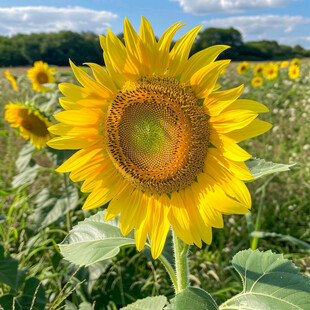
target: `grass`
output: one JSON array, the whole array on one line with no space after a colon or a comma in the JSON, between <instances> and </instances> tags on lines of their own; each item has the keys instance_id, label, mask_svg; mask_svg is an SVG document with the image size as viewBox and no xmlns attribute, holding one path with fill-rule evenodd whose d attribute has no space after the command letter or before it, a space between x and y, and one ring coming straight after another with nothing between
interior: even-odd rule
<instances>
[{"instance_id":1,"label":"grass","mask_svg":"<svg viewBox=\"0 0 310 310\"><path fill-rule=\"evenodd\" d=\"M219 79L223 90L245 83L245 89L242 97L263 102L271 111L259 118L274 124L268 133L245 142L241 145L254 156L275 162L296 164L291 171L265 178L249 184L253 202L251 218L243 216L224 216L225 228L213 230L213 243L209 246L203 245L202 249L190 247L190 260L191 284L209 291L219 303L239 292L241 288L239 277L232 268L230 262L235 253L252 245L248 227L249 221L255 224L259 208L263 208L261 212L260 230L266 232L276 232L277 236L258 239L257 247L262 250L270 250L283 254L294 261L306 275L310 276L310 256L295 241L279 237L279 235L288 236L310 243L310 161L310 126L308 126L310 115L310 68L305 60L301 67L301 77L294 81L289 79L284 69L277 80L264 82L261 88L253 88L250 83L252 76L251 71L242 76L235 71L236 63ZM95 303L95 309L116 309L137 299L152 295L162 294L170 297L174 294L169 279L165 271L158 261L151 261L133 249L124 250L107 264L99 264L95 266L81 269L72 277L77 268L62 260L57 246L62 240L71 226L97 211L82 211L81 206L85 196L80 193L76 208L46 227L38 229L33 220L35 209L34 200L36 194L46 187L56 194L60 194L63 189L56 184L61 184L60 176L47 170L41 174L34 184L13 189L11 185L13 178L17 173L15 162L21 149L25 142L4 120L4 106L7 102L23 98L23 88L18 92L13 91L8 81L4 77L3 67L0 71L0 154L1 158L0 167L1 198L0 207L1 225L0 230L1 240L6 252L19 261L19 268L26 268L26 278L35 277L42 281L49 306L56 310L64 305L63 299L76 305L87 302L91 305ZM25 74L28 68L12 68L11 73L18 75ZM0 295L9 292L9 286L0 283ZM58 69L62 72L69 72L68 67ZM43 152L38 158L46 158Z\"/></svg>"}]
</instances>

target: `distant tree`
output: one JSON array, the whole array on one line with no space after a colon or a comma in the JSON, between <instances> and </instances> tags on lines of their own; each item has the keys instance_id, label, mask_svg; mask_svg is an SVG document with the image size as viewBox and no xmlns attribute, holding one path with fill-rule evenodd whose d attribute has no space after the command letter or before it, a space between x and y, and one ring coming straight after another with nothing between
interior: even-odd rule
<instances>
[{"instance_id":1,"label":"distant tree","mask_svg":"<svg viewBox=\"0 0 310 310\"><path fill-rule=\"evenodd\" d=\"M196 40L193 48L191 53L194 53L201 50L213 45L221 44L223 45L227 45L232 48L221 55L225 58L230 57L228 58L234 59L238 58L238 50L243 44L242 34L237 30L233 28L223 29L225 28L207 28L199 34Z\"/></svg>"}]
</instances>

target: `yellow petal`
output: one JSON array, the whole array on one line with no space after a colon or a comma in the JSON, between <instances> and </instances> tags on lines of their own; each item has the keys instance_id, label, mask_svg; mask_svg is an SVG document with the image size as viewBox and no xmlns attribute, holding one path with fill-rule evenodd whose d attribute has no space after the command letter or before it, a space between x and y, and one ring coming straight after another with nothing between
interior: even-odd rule
<instances>
[{"instance_id":1,"label":"yellow petal","mask_svg":"<svg viewBox=\"0 0 310 310\"><path fill-rule=\"evenodd\" d=\"M99 97L106 98L110 98L111 94L111 92L109 88L99 83L93 79L86 73L82 70L76 66L74 64L70 59L69 61L72 69L75 76L79 82L85 89L88 93L94 96Z\"/></svg>"},{"instance_id":2,"label":"yellow petal","mask_svg":"<svg viewBox=\"0 0 310 310\"><path fill-rule=\"evenodd\" d=\"M89 148L83 149L78 151L74 154L66 161L60 166L55 170L58 172L64 173L82 167L90 161L97 155L101 153L102 153L102 149L97 147L96 148L92 147L93 148ZM102 159L103 161L103 155L101 155Z\"/></svg>"},{"instance_id":3,"label":"yellow petal","mask_svg":"<svg viewBox=\"0 0 310 310\"><path fill-rule=\"evenodd\" d=\"M77 110L82 108L82 106L78 104L77 103L72 101L73 100L66 98L68 97L60 97L59 100L60 105L64 108L62 109L69 110Z\"/></svg>"},{"instance_id":4,"label":"yellow petal","mask_svg":"<svg viewBox=\"0 0 310 310\"><path fill-rule=\"evenodd\" d=\"M153 73L155 69L155 65L157 57L158 51L158 46L151 26L147 19L142 16L140 28L139 35L145 47L146 52L148 56L148 59L150 63L150 74L152 74Z\"/></svg>"},{"instance_id":5,"label":"yellow petal","mask_svg":"<svg viewBox=\"0 0 310 310\"><path fill-rule=\"evenodd\" d=\"M251 111L257 113L264 113L269 112L269 109L264 105L258 102L252 100L244 99L238 99L229 106L223 111L223 113L228 112L230 112L234 110L238 110L238 111L242 110L246 110Z\"/></svg>"},{"instance_id":6,"label":"yellow petal","mask_svg":"<svg viewBox=\"0 0 310 310\"><path fill-rule=\"evenodd\" d=\"M65 137L57 137L52 139L47 142L47 145L53 148L58 149L77 149L86 148L98 143L98 140L86 138L73 137L69 137L63 136Z\"/></svg>"},{"instance_id":7,"label":"yellow petal","mask_svg":"<svg viewBox=\"0 0 310 310\"><path fill-rule=\"evenodd\" d=\"M127 52L130 56L131 58L133 63L139 68L139 72L143 75L149 75L153 72L150 72L150 64L148 56L143 42L132 26L127 18L125 18L124 23L124 37L126 44Z\"/></svg>"},{"instance_id":8,"label":"yellow petal","mask_svg":"<svg viewBox=\"0 0 310 310\"><path fill-rule=\"evenodd\" d=\"M157 74L160 75L165 73L168 67L169 63L169 52L172 39L175 34L180 28L184 26L185 25L180 25L181 22L177 22L166 30L161 37L158 42L158 56L156 60L156 64Z\"/></svg>"},{"instance_id":9,"label":"yellow petal","mask_svg":"<svg viewBox=\"0 0 310 310\"><path fill-rule=\"evenodd\" d=\"M149 229L149 233L151 244L151 249L152 255L154 259L158 258L162 251L165 243L168 232L170 227L170 223L168 219L169 203L169 198L165 195L153 195L152 199L151 208L152 212L149 217L148 223Z\"/></svg>"},{"instance_id":10,"label":"yellow petal","mask_svg":"<svg viewBox=\"0 0 310 310\"><path fill-rule=\"evenodd\" d=\"M95 111L89 109L84 108L77 110L73 110L60 112L54 115L55 119L63 123L74 126L89 126L89 127L97 124L101 121L100 116L102 113L99 109Z\"/></svg>"},{"instance_id":11,"label":"yellow petal","mask_svg":"<svg viewBox=\"0 0 310 310\"><path fill-rule=\"evenodd\" d=\"M239 87L223 91L216 92L209 94L209 96L205 98L204 103L205 110L208 115L213 116L219 115L222 111L236 100L239 98L242 93L244 86L245 85L240 85Z\"/></svg>"},{"instance_id":12,"label":"yellow petal","mask_svg":"<svg viewBox=\"0 0 310 310\"><path fill-rule=\"evenodd\" d=\"M202 98L206 97L212 92L217 80L220 73L223 69L227 67L230 61L231 60L225 60L221 61L218 61L208 65L204 67L199 70L191 77L190 81L191 87L197 98Z\"/></svg>"},{"instance_id":13,"label":"yellow petal","mask_svg":"<svg viewBox=\"0 0 310 310\"><path fill-rule=\"evenodd\" d=\"M134 190L134 187L130 185L129 184L123 187L124 188L119 189L119 191L111 201L107 209L105 216L105 221L108 221L115 217L121 213L122 209L128 207L128 200Z\"/></svg>"},{"instance_id":14,"label":"yellow petal","mask_svg":"<svg viewBox=\"0 0 310 310\"><path fill-rule=\"evenodd\" d=\"M219 54L225 50L229 48L229 46L223 45L215 45L198 52L191 56L189 60L187 62L183 73L182 74L180 82L188 84L192 75L202 68L203 67L210 64L215 61Z\"/></svg>"},{"instance_id":15,"label":"yellow petal","mask_svg":"<svg viewBox=\"0 0 310 310\"><path fill-rule=\"evenodd\" d=\"M216 116L212 116L209 120L209 122L216 131L221 133L225 133L242 128L246 126L252 122L258 115L259 114L252 111L244 110L232 110L228 112L223 112L220 114Z\"/></svg>"},{"instance_id":16,"label":"yellow petal","mask_svg":"<svg viewBox=\"0 0 310 310\"><path fill-rule=\"evenodd\" d=\"M269 130L272 126L270 123L263 121L259 120L255 120L247 126L241 129L236 130L226 133L226 136L236 143L238 143L242 141L262 134Z\"/></svg>"},{"instance_id":17,"label":"yellow petal","mask_svg":"<svg viewBox=\"0 0 310 310\"><path fill-rule=\"evenodd\" d=\"M99 134L98 129L94 128L84 127L74 127L70 125L60 123L51 126L48 128L49 132L50 132L56 135L73 136L79 136L89 138L93 138L97 136Z\"/></svg>"},{"instance_id":18,"label":"yellow petal","mask_svg":"<svg viewBox=\"0 0 310 310\"><path fill-rule=\"evenodd\" d=\"M251 174L249 170L244 162L236 162L231 160L224 157L218 149L214 148L209 148L208 151L208 156L212 156L214 160L215 160L229 171L235 176L239 179L244 181L253 180L254 178Z\"/></svg>"},{"instance_id":19,"label":"yellow petal","mask_svg":"<svg viewBox=\"0 0 310 310\"><path fill-rule=\"evenodd\" d=\"M211 130L210 138L210 142L218 148L219 150L223 155L225 157L234 161L240 162L241 161L245 161L252 157L249 153L244 150L233 141L233 140L226 136L217 134L214 130Z\"/></svg>"},{"instance_id":20,"label":"yellow petal","mask_svg":"<svg viewBox=\"0 0 310 310\"><path fill-rule=\"evenodd\" d=\"M192 47L193 42L196 37L202 26L197 26L189 31L176 42L170 53L169 77L170 76L178 76L184 69L185 65L187 62L190 51Z\"/></svg>"},{"instance_id":21,"label":"yellow petal","mask_svg":"<svg viewBox=\"0 0 310 310\"><path fill-rule=\"evenodd\" d=\"M119 39L108 29L106 40L107 51L109 55L111 62L113 62L113 66L115 66L127 79L135 81L138 79L139 75L139 69L136 64L134 64L127 53L125 47Z\"/></svg>"},{"instance_id":22,"label":"yellow petal","mask_svg":"<svg viewBox=\"0 0 310 310\"><path fill-rule=\"evenodd\" d=\"M85 98L87 98L89 95L85 89L79 86L73 84L67 83L61 83L60 85L59 83L59 88L63 95L67 97L74 102L75 101Z\"/></svg>"},{"instance_id":23,"label":"yellow petal","mask_svg":"<svg viewBox=\"0 0 310 310\"><path fill-rule=\"evenodd\" d=\"M91 68L94 76L97 81L106 87L110 90L111 95L116 92L116 88L113 82L113 81L106 70L102 67L99 65L95 63L84 63L87 65Z\"/></svg>"}]
</instances>

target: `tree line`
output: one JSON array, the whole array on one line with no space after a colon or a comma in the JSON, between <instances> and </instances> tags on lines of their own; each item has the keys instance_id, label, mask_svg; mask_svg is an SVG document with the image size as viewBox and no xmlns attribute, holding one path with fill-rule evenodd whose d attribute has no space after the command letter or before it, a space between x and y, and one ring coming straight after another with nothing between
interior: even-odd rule
<instances>
[{"instance_id":1,"label":"tree line","mask_svg":"<svg viewBox=\"0 0 310 310\"><path fill-rule=\"evenodd\" d=\"M41 60L53 65L62 66L67 66L69 57L76 65L80 65L85 62L95 62L104 65L101 49L98 36L91 32L78 33L70 31L61 31L57 33L46 33L18 34L11 37L0 36L0 67L19 66L23 66L32 65L34 61ZM281 45L276 41L270 41L266 40L249 42L243 42L242 34L237 30L233 28L207 28L199 34L192 47L191 54L199 51L209 46L219 44L224 44L232 47L221 55L221 58L228 58L234 60L278 60L296 58L310 57L310 50L305 49L299 45L293 47L285 45ZM123 41L123 35L122 33L117 36Z\"/></svg>"}]
</instances>

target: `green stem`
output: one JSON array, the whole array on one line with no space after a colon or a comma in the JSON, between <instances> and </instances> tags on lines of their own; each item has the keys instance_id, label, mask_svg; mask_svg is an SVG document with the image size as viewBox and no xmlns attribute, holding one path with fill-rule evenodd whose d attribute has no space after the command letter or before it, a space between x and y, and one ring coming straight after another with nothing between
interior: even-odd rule
<instances>
[{"instance_id":1,"label":"green stem","mask_svg":"<svg viewBox=\"0 0 310 310\"><path fill-rule=\"evenodd\" d=\"M176 293L177 294L188 287L189 283L188 259L188 245L184 243L181 239L179 239L177 235L173 232L174 251L175 259L176 276L177 280L177 286L175 287Z\"/></svg>"},{"instance_id":2,"label":"green stem","mask_svg":"<svg viewBox=\"0 0 310 310\"><path fill-rule=\"evenodd\" d=\"M174 270L168 260L162 255L161 254L158 258L164 266L166 269L169 275L174 286L175 287L177 287L177 279ZM151 248L149 244L146 244L145 247L149 249L151 252Z\"/></svg>"},{"instance_id":3,"label":"green stem","mask_svg":"<svg viewBox=\"0 0 310 310\"><path fill-rule=\"evenodd\" d=\"M68 208L66 215L66 221L67 227L67 231L70 232L71 228L71 220L69 208L69 205L70 201L69 203L68 192L68 176L64 174L64 183L66 192L67 200L67 210Z\"/></svg>"}]
</instances>

